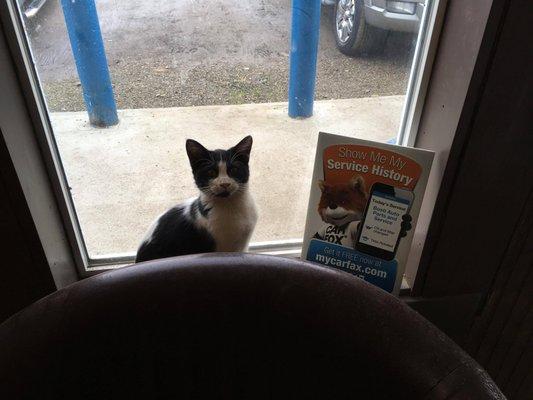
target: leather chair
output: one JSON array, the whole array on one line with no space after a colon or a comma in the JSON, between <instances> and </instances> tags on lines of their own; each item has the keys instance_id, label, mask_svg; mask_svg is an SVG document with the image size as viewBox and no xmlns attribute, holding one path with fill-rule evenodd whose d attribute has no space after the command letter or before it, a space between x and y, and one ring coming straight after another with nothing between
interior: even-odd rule
<instances>
[{"instance_id":1,"label":"leather chair","mask_svg":"<svg viewBox=\"0 0 533 400\"><path fill-rule=\"evenodd\" d=\"M157 399L223 398L412 399L504 399L503 395L482 368L438 329L396 298L348 274L299 261L269 256L234 254L214 254L163 259L104 273L69 286L37 302L0 325L0 399L97 399L134 398Z\"/></svg>"}]
</instances>

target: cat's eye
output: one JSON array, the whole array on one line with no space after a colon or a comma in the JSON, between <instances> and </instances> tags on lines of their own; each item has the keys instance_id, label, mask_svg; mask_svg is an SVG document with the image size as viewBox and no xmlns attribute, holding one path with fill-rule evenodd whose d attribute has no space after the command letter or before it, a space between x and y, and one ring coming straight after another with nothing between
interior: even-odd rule
<instances>
[{"instance_id":1,"label":"cat's eye","mask_svg":"<svg viewBox=\"0 0 533 400\"><path fill-rule=\"evenodd\" d=\"M207 171L207 175L209 178L213 178L217 176L217 171L213 170L215 169L211 169Z\"/></svg>"},{"instance_id":2,"label":"cat's eye","mask_svg":"<svg viewBox=\"0 0 533 400\"><path fill-rule=\"evenodd\" d=\"M234 166L232 166L229 171L232 174L236 174L238 172L238 168Z\"/></svg>"}]
</instances>

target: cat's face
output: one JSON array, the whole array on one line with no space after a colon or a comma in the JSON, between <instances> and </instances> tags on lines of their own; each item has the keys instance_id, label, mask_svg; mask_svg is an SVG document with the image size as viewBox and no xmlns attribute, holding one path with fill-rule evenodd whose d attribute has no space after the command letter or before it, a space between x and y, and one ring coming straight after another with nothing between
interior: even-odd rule
<instances>
[{"instance_id":1,"label":"cat's face","mask_svg":"<svg viewBox=\"0 0 533 400\"><path fill-rule=\"evenodd\" d=\"M204 193L212 197L223 198L229 197L234 194L244 189L249 179L249 168L248 164L252 145L252 136L247 136L236 145L228 150L208 150L198 142L188 139L186 143L186 148L192 169L196 186Z\"/></svg>"}]
</instances>

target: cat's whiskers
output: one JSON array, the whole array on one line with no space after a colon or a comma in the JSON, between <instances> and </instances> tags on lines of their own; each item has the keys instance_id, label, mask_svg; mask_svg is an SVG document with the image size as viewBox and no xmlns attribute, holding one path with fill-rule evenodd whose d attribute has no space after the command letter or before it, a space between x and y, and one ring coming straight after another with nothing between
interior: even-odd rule
<instances>
[{"instance_id":1,"label":"cat's whiskers","mask_svg":"<svg viewBox=\"0 0 533 400\"><path fill-rule=\"evenodd\" d=\"M232 193L245 193L247 190L247 186L245 185L239 185L238 188Z\"/></svg>"}]
</instances>

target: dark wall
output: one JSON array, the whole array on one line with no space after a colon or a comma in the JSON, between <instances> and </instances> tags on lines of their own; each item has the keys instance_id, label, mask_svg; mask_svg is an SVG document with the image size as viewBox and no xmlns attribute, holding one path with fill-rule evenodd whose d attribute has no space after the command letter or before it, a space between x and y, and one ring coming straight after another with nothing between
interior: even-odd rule
<instances>
[{"instance_id":1,"label":"dark wall","mask_svg":"<svg viewBox=\"0 0 533 400\"><path fill-rule=\"evenodd\" d=\"M533 39L533 8L530 0L494 0L440 190L415 285L413 305L453 337L485 368L510 399L533 399ZM468 31L464 30L464 39L468 41Z\"/></svg>"},{"instance_id":2,"label":"dark wall","mask_svg":"<svg viewBox=\"0 0 533 400\"><path fill-rule=\"evenodd\" d=\"M33 222L3 137L0 131L0 267L1 271L0 288L0 322L40 298L52 292L56 289L48 264Z\"/></svg>"}]
</instances>

